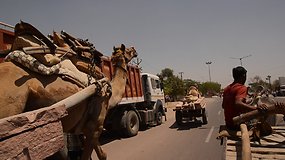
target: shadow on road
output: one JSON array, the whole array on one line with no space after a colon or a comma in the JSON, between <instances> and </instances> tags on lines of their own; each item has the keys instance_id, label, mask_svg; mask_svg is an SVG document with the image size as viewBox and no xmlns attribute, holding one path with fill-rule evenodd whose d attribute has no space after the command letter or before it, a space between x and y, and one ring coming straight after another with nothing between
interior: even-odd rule
<instances>
[{"instance_id":1,"label":"shadow on road","mask_svg":"<svg viewBox=\"0 0 285 160\"><path fill-rule=\"evenodd\" d=\"M120 140L129 138L131 137L126 137L118 132L112 131L106 131L102 133L99 140L100 144L103 145L111 142L116 140ZM149 129L153 127L146 127L144 128L140 128L139 132L143 132L148 130Z\"/></svg>"},{"instance_id":2,"label":"shadow on road","mask_svg":"<svg viewBox=\"0 0 285 160\"><path fill-rule=\"evenodd\" d=\"M168 128L172 129L183 130L188 130L192 128L194 128L201 127L202 125L202 121L198 120L196 121L185 121L181 124L179 125L175 122Z\"/></svg>"},{"instance_id":3,"label":"shadow on road","mask_svg":"<svg viewBox=\"0 0 285 160\"><path fill-rule=\"evenodd\" d=\"M101 135L99 140L101 145L103 145L111 142L116 140L120 140L123 139L122 136L121 137L118 133L107 131L105 133L104 131Z\"/></svg>"}]
</instances>

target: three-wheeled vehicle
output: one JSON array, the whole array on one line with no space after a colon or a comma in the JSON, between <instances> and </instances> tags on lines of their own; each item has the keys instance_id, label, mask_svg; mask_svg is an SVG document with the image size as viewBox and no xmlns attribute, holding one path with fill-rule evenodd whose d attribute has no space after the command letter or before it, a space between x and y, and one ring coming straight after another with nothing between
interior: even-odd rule
<instances>
[{"instance_id":1,"label":"three-wheeled vehicle","mask_svg":"<svg viewBox=\"0 0 285 160\"><path fill-rule=\"evenodd\" d=\"M194 101L184 101L177 104L175 109L172 110L176 112L175 113L176 123L179 125L183 124L184 121L196 121L197 119L197 117L201 117L203 125L208 123L208 120L206 112L206 107L205 109L206 104L204 98L205 97L201 97Z\"/></svg>"}]
</instances>

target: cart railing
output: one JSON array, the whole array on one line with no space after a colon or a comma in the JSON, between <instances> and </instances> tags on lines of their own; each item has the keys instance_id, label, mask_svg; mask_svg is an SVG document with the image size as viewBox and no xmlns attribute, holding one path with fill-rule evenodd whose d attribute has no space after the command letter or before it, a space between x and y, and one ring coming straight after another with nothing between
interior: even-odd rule
<instances>
[{"instance_id":1,"label":"cart railing","mask_svg":"<svg viewBox=\"0 0 285 160\"><path fill-rule=\"evenodd\" d=\"M62 100L48 107L46 107L36 110L0 119L0 155L1 159L44 159L60 150L64 147L64 137L62 125L60 120L67 115L67 109L76 105L89 97L94 94L101 89L100 83L104 83L107 82L107 78L99 80L97 84L93 84L78 92L73 95Z\"/></svg>"}]
</instances>

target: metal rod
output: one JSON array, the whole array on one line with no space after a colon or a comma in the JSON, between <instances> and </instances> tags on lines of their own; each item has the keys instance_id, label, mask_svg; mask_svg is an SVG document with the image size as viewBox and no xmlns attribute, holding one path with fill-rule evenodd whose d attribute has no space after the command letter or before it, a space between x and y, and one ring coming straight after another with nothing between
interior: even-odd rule
<instances>
[{"instance_id":1,"label":"metal rod","mask_svg":"<svg viewBox=\"0 0 285 160\"><path fill-rule=\"evenodd\" d=\"M0 24L6 27L8 27L12 29L14 29L14 26L10 25L0 21Z\"/></svg>"}]
</instances>

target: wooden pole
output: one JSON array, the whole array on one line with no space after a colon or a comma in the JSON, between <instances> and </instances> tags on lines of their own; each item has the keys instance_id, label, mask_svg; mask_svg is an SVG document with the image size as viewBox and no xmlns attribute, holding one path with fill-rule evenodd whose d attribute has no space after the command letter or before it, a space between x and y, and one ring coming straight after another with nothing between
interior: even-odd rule
<instances>
[{"instance_id":1,"label":"wooden pole","mask_svg":"<svg viewBox=\"0 0 285 160\"><path fill-rule=\"evenodd\" d=\"M248 127L244 124L242 124L240 125L242 140L242 151L241 156L242 154L242 160L249 160L253 159L251 157L251 152L250 143L249 134L247 128Z\"/></svg>"},{"instance_id":2,"label":"wooden pole","mask_svg":"<svg viewBox=\"0 0 285 160\"><path fill-rule=\"evenodd\" d=\"M263 113L257 110L252 111L242 114L239 116L234 117L233 120L234 124L240 124L253 119L256 118L267 115L272 114L284 114L285 116L285 110L284 105L278 105L277 103L277 106L274 104L270 105L268 105L268 109L266 113Z\"/></svg>"},{"instance_id":3,"label":"wooden pole","mask_svg":"<svg viewBox=\"0 0 285 160\"><path fill-rule=\"evenodd\" d=\"M67 109L72 107L86 99L95 93L98 89L96 85L97 84L93 84L76 93L56 103L49 107L51 107L51 108L56 106L65 105ZM108 78L104 78L97 81L100 83L104 83L108 81Z\"/></svg>"}]
</instances>

